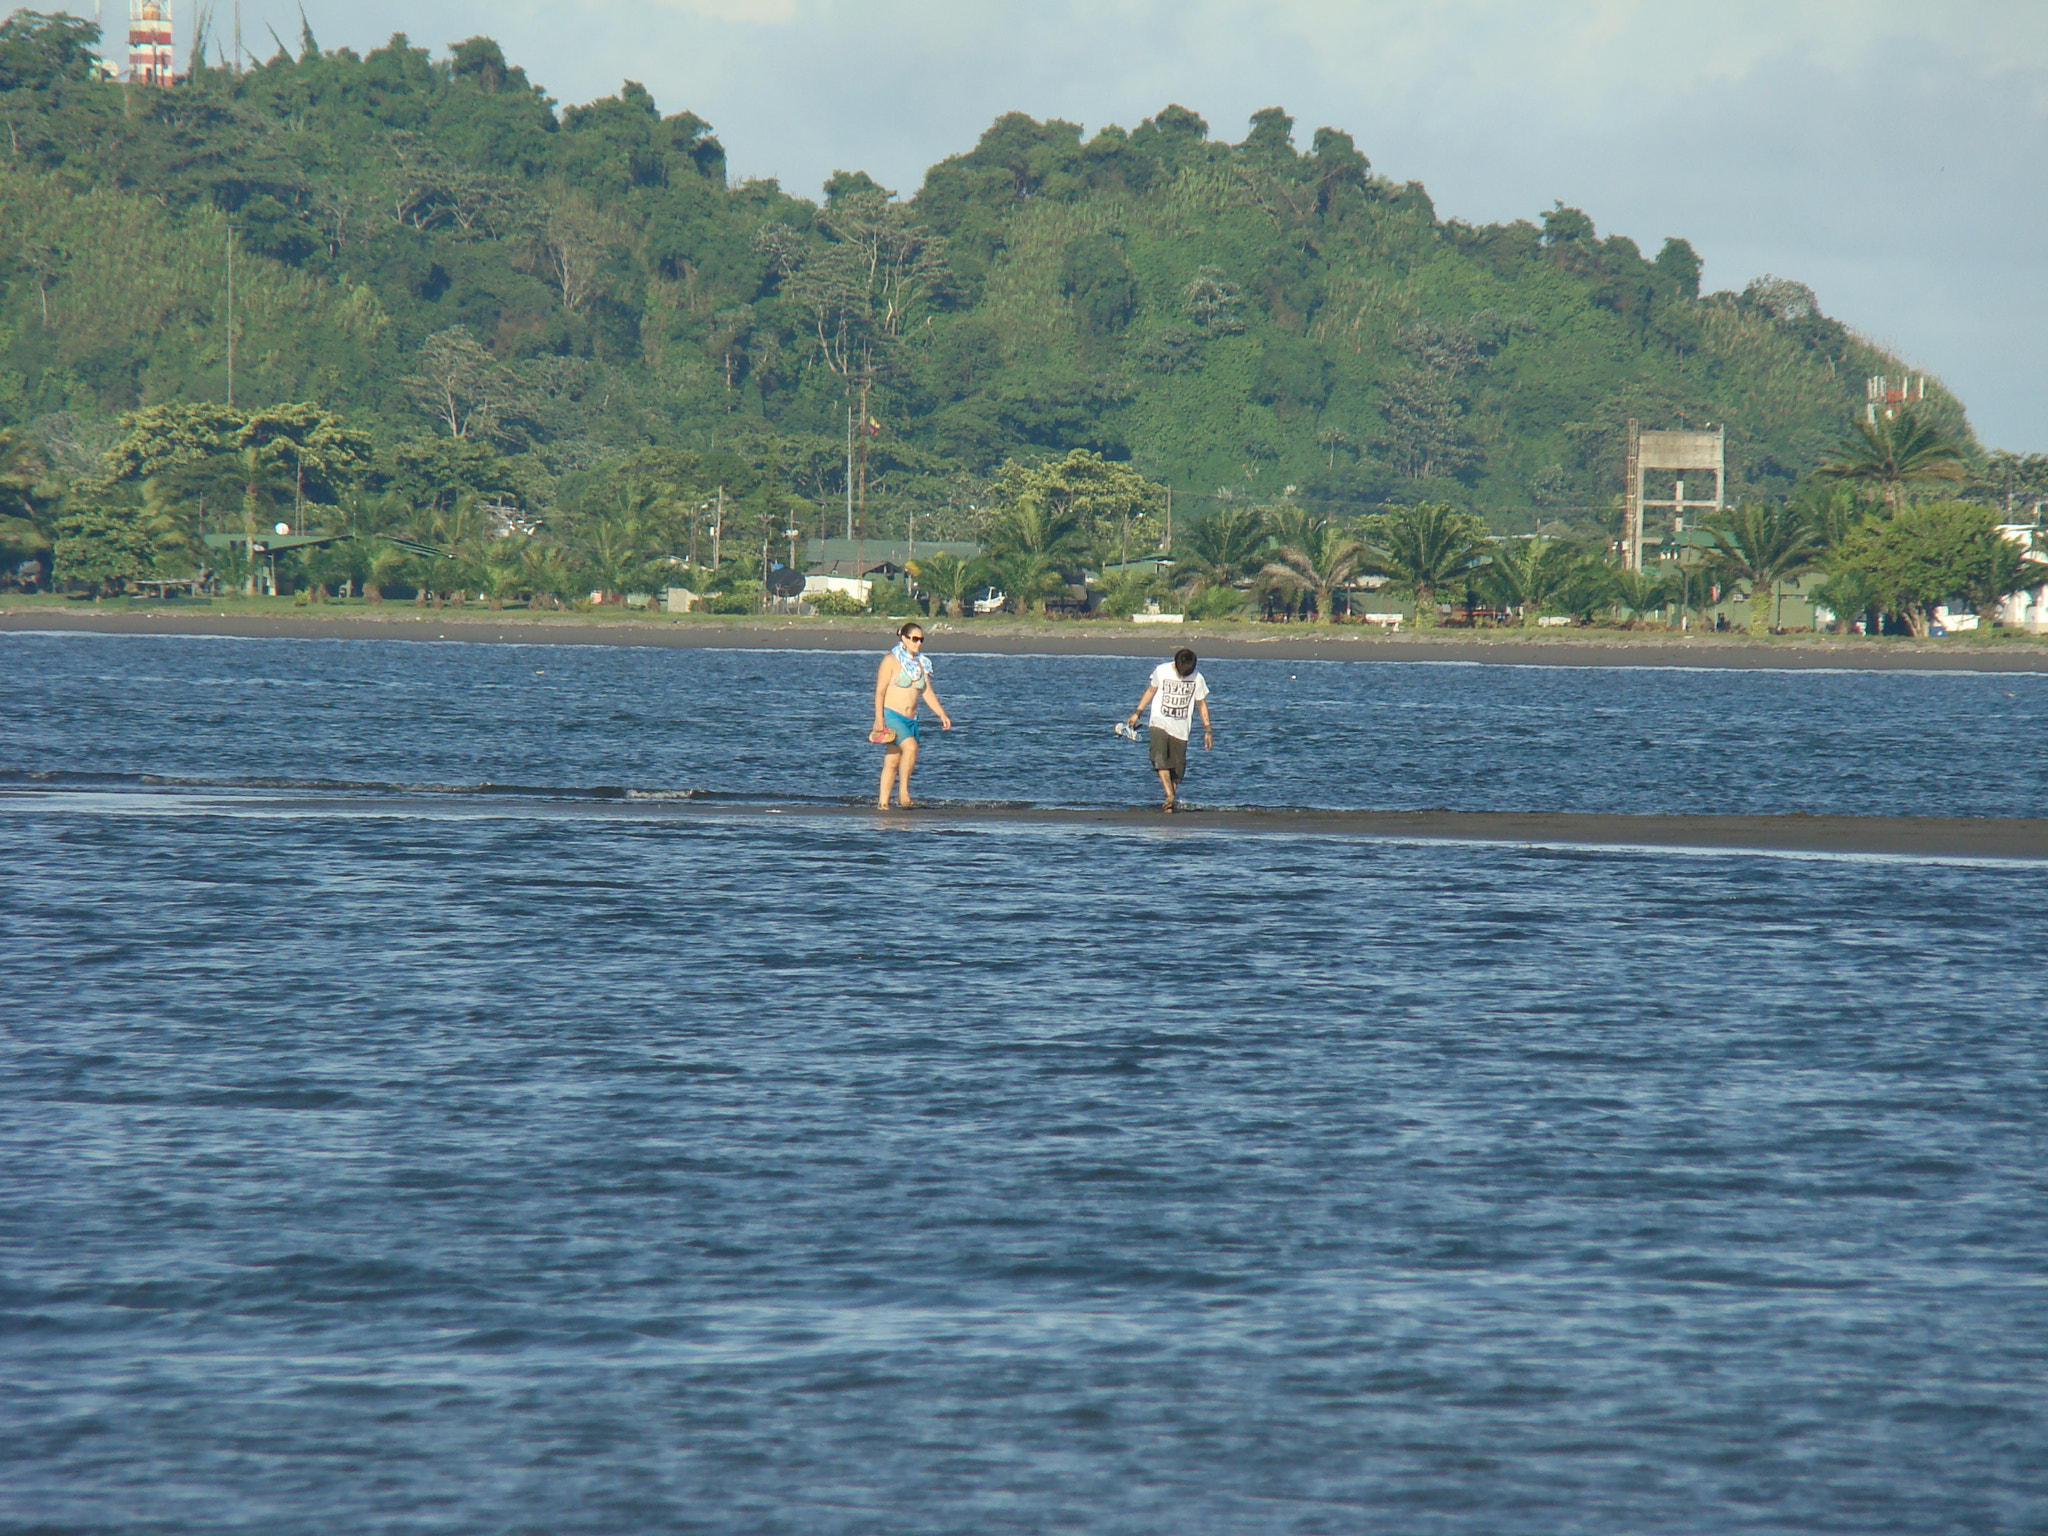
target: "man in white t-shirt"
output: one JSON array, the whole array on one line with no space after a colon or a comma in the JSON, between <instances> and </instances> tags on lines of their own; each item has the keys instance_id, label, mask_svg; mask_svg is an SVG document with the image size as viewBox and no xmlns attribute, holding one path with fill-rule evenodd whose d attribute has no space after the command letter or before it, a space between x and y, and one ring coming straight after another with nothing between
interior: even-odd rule
<instances>
[{"instance_id":1,"label":"man in white t-shirt","mask_svg":"<svg viewBox=\"0 0 2048 1536\"><path fill-rule=\"evenodd\" d=\"M1203 724L1205 751L1213 749L1213 729L1207 701L1210 688L1196 668L1198 659L1192 649L1182 648L1175 652L1172 660L1155 668L1137 705L1126 721L1134 729L1140 713L1150 704L1150 761L1160 780L1164 797L1163 810L1170 813L1176 809L1179 785L1185 774L1192 713L1199 711Z\"/></svg>"}]
</instances>

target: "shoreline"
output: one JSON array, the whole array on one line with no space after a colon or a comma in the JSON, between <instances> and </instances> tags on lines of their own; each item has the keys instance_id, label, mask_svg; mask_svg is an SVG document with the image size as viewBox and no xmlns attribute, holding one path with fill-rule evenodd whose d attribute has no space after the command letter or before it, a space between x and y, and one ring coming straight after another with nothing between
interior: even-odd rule
<instances>
[{"instance_id":1,"label":"shoreline","mask_svg":"<svg viewBox=\"0 0 2048 1536\"><path fill-rule=\"evenodd\" d=\"M1200 806L1168 816L1151 808L963 804L935 801L908 810L862 805L640 797L562 798L527 792L504 794L207 789L188 786L109 792L10 785L0 789L0 814L160 814L166 794L186 802L185 814L540 819L684 823L775 818L863 823L887 832L996 826L1102 831L1322 837L1368 841L1457 842L1495 846L1958 859L2004 863L2048 863L2048 819L1757 814L1635 814L1564 812L1322 810Z\"/></svg>"},{"instance_id":2,"label":"shoreline","mask_svg":"<svg viewBox=\"0 0 2048 1536\"><path fill-rule=\"evenodd\" d=\"M1094 621L1033 625L1011 620L927 620L937 653L1153 657L1187 643L1211 660L1364 661L1556 666L1896 670L2048 673L2048 647L2020 640L2002 643L1851 639L1823 636L1782 637L1762 643L1735 636L1672 637L1612 632L1535 636L1509 631L1370 634L1300 625L1254 627L1144 626ZM104 611L0 603L0 632L53 631L85 634L703 648L862 651L887 649L894 628L889 620L594 618L475 610L353 609L330 614L157 609Z\"/></svg>"}]
</instances>

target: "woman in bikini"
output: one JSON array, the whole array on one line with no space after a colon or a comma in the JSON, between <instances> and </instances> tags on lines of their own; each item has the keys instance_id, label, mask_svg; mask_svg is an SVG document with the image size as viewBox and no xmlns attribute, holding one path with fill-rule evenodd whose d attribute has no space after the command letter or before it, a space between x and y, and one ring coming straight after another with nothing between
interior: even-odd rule
<instances>
[{"instance_id":1,"label":"woman in bikini","mask_svg":"<svg viewBox=\"0 0 2048 1536\"><path fill-rule=\"evenodd\" d=\"M923 655L924 628L914 620L901 626L897 645L880 662L874 694L874 719L870 741L889 743L881 768L878 806L888 808L893 783L901 806L911 807L910 780L918 755L918 724L916 717L920 702L928 702L945 730L950 731L953 723L932 685L931 664Z\"/></svg>"}]
</instances>

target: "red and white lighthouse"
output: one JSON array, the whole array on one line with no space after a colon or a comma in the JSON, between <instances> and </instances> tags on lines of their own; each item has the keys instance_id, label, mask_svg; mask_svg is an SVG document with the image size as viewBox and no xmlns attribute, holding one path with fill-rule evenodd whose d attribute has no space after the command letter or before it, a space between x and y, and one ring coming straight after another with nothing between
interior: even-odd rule
<instances>
[{"instance_id":1,"label":"red and white lighthouse","mask_svg":"<svg viewBox=\"0 0 2048 1536\"><path fill-rule=\"evenodd\" d=\"M173 54L171 0L130 0L130 20L128 33L129 55L128 79L131 83L166 86L173 83L172 62Z\"/></svg>"}]
</instances>

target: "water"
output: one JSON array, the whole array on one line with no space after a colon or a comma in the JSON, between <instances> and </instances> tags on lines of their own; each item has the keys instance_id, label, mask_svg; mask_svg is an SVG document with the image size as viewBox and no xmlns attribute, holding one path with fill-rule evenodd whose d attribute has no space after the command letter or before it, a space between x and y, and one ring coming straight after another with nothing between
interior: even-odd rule
<instances>
[{"instance_id":1,"label":"water","mask_svg":"<svg viewBox=\"0 0 2048 1536\"><path fill-rule=\"evenodd\" d=\"M876 656L857 654L396 643L0 635L0 774L64 771L230 780L697 790L739 795L857 799L872 795L879 754L866 743ZM1776 812L2048 816L2048 674L1832 673L1230 661L1207 664L1219 750L1192 753L1188 795L1200 804L1646 812ZM936 652L938 685L961 729L945 736L928 727L919 784L932 799L1088 805L1150 803L1157 797L1144 752L1110 733L1140 695L1150 664L1126 659L952 655Z\"/></svg>"},{"instance_id":2,"label":"water","mask_svg":"<svg viewBox=\"0 0 2048 1536\"><path fill-rule=\"evenodd\" d=\"M2048 1526L2043 1390L2048 1320L2040 865L1508 848L1062 828L560 815L548 800L356 795L289 811L150 788L131 777L456 782L862 794L862 657L32 638L0 640L1 769L66 777L0 791L0 996L0 1530L370 1532L2029 1532ZM1220 751L1195 763L1198 799L1636 809L1842 809L1879 784L1887 810L1944 813L2003 801L2037 815L2039 699L2027 679L1215 665ZM952 658L939 675L962 726L919 775L934 798L1128 800L1144 767L1106 731L1144 670L1127 662ZM1613 748L1631 734L1679 746L1688 774L1659 774ZM1757 742L1772 730L1811 749L1776 762ZM1281 704L1310 696L1320 712L1290 733ZM1361 742L1414 767L1383 777Z\"/></svg>"}]
</instances>

